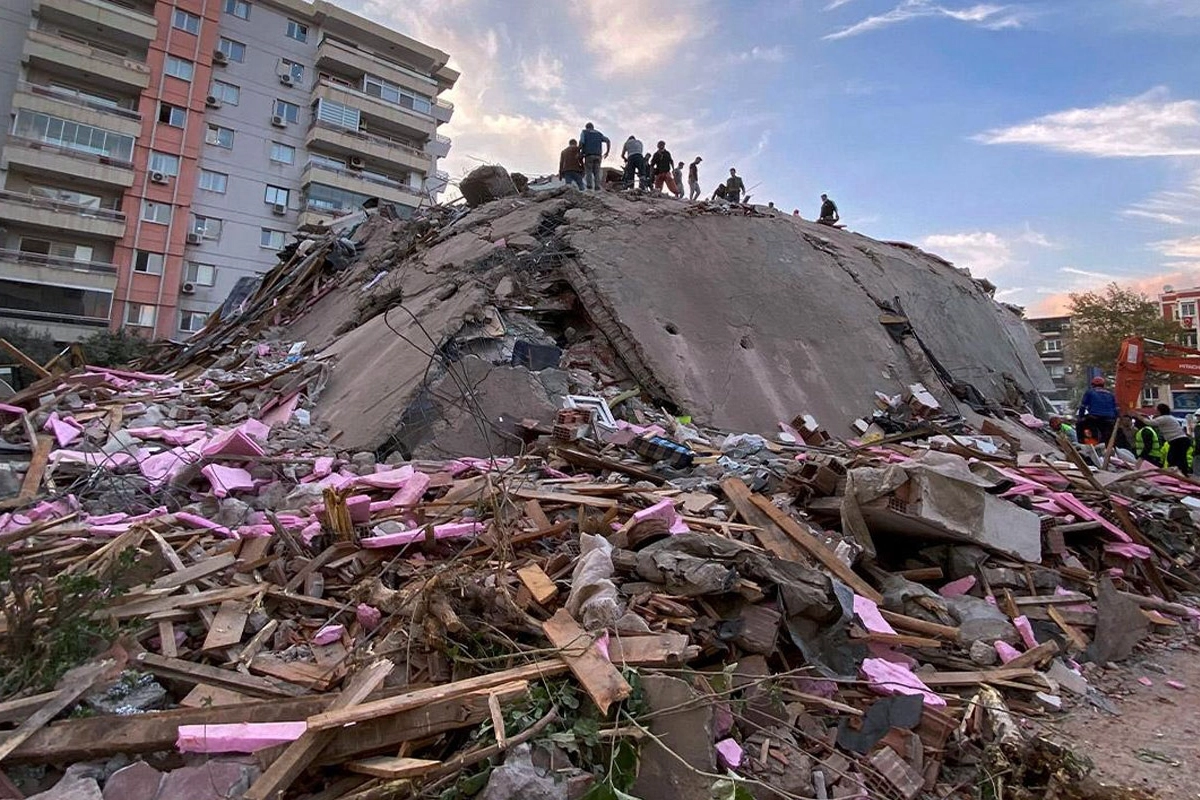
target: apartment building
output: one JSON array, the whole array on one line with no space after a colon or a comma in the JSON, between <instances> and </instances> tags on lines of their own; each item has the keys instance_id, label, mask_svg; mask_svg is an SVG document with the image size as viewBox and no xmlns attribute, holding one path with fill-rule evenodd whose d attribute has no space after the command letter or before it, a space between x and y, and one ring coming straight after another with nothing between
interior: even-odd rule
<instances>
[{"instance_id":1,"label":"apartment building","mask_svg":"<svg viewBox=\"0 0 1200 800\"><path fill-rule=\"evenodd\" d=\"M401 215L435 199L448 178L437 166L451 144L437 129L452 118L453 107L438 97L458 80L444 53L320 0L120 0L8 0L0 12L0 117L7 120L0 146L0 320L47 330L64 341L104 328L129 327L156 337L182 337L199 328L240 277L265 272L293 228L355 210L371 197L394 204Z\"/></svg>"},{"instance_id":2,"label":"apartment building","mask_svg":"<svg viewBox=\"0 0 1200 800\"><path fill-rule=\"evenodd\" d=\"M1032 318L1026 320L1038 335L1037 350L1040 358L1052 378L1055 388L1054 392L1046 395L1046 399L1061 413L1067 412L1078 399L1081 384L1070 357L1071 316L1056 316L1052 317Z\"/></svg>"}]
</instances>

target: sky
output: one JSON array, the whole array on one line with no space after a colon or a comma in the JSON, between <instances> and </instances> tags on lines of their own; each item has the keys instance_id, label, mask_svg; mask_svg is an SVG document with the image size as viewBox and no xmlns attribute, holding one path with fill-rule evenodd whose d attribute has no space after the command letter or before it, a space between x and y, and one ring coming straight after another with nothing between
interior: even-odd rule
<instances>
[{"instance_id":1,"label":"sky","mask_svg":"<svg viewBox=\"0 0 1200 800\"><path fill-rule=\"evenodd\" d=\"M619 145L632 133L648 144L664 139L678 161L703 155L700 178L706 194L735 166L756 201L814 218L824 191L836 200L847 226L872 238L913 242L996 284L998 299L1026 307L1029 317L1063 312L1071 293L1117 282L1154 296L1163 288L1200 285L1200 0L621 0L336 0L340 5L448 52L463 77L444 97L456 105L452 122L440 129L454 141L443 167L457 180L479 164L498 163L532 177L557 171L558 153L590 120L615 143L609 166L620 166Z\"/></svg>"}]
</instances>

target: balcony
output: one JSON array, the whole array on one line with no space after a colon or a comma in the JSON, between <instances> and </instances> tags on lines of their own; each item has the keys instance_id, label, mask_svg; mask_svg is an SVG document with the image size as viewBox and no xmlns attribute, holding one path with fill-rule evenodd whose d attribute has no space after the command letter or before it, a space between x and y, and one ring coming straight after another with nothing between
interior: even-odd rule
<instances>
[{"instance_id":1,"label":"balcony","mask_svg":"<svg viewBox=\"0 0 1200 800\"><path fill-rule=\"evenodd\" d=\"M318 83L314 91L314 97L334 102L358 109L371 129L385 132L392 131L401 136L427 141L435 136L436 122L432 117L382 100L357 90L322 79Z\"/></svg>"},{"instance_id":2,"label":"balcony","mask_svg":"<svg viewBox=\"0 0 1200 800\"><path fill-rule=\"evenodd\" d=\"M124 42L145 48L156 38L157 22L152 14L103 0L34 0L33 13L41 19L91 31L96 28L102 28L107 39Z\"/></svg>"},{"instance_id":3,"label":"balcony","mask_svg":"<svg viewBox=\"0 0 1200 800\"><path fill-rule=\"evenodd\" d=\"M139 93L150 85L150 69L145 63L131 59L94 47L59 37L42 31L31 30L26 33L22 62L32 68L65 75L77 81L125 92Z\"/></svg>"},{"instance_id":4,"label":"balcony","mask_svg":"<svg viewBox=\"0 0 1200 800\"><path fill-rule=\"evenodd\" d=\"M431 159L427 153L410 145L385 137L345 128L317 120L309 129L305 143L308 148L316 147L348 156L359 156L382 164L395 164L423 175L428 172Z\"/></svg>"},{"instance_id":5,"label":"balcony","mask_svg":"<svg viewBox=\"0 0 1200 800\"><path fill-rule=\"evenodd\" d=\"M449 183L450 177L449 173L442 170L437 170L434 174L427 177L425 183L426 190L435 195L445 190Z\"/></svg>"},{"instance_id":6,"label":"balcony","mask_svg":"<svg viewBox=\"0 0 1200 800\"><path fill-rule=\"evenodd\" d=\"M4 161L11 167L16 166L25 172L40 173L51 173L65 177L72 181L83 181L93 184L127 189L133 185L135 176L133 164L83 152L62 146L14 136L9 137L3 152Z\"/></svg>"},{"instance_id":7,"label":"balcony","mask_svg":"<svg viewBox=\"0 0 1200 800\"><path fill-rule=\"evenodd\" d=\"M372 197L377 197L383 201L415 206L427 198L421 190L415 189L396 181L387 180L363 174L354 170L336 168L326 164L309 161L302 174L301 181L303 185L317 183Z\"/></svg>"},{"instance_id":8,"label":"balcony","mask_svg":"<svg viewBox=\"0 0 1200 800\"><path fill-rule=\"evenodd\" d=\"M19 81L13 99L13 109L26 109L135 137L141 132L141 115L133 110L106 105L53 87Z\"/></svg>"},{"instance_id":9,"label":"balcony","mask_svg":"<svg viewBox=\"0 0 1200 800\"><path fill-rule=\"evenodd\" d=\"M432 78L382 58L368 51L348 45L338 40L324 37L318 47L317 54L317 67L359 79L366 74L373 74L397 85L426 96L435 95L440 91L437 81Z\"/></svg>"},{"instance_id":10,"label":"balcony","mask_svg":"<svg viewBox=\"0 0 1200 800\"><path fill-rule=\"evenodd\" d=\"M61 202L0 189L0 220L46 229L61 230L104 238L119 239L125 235L126 218L124 213L109 209L101 209Z\"/></svg>"},{"instance_id":11,"label":"balcony","mask_svg":"<svg viewBox=\"0 0 1200 800\"><path fill-rule=\"evenodd\" d=\"M450 122L454 109L453 103L440 99L436 99L433 109L433 116L440 123L446 123Z\"/></svg>"},{"instance_id":12,"label":"balcony","mask_svg":"<svg viewBox=\"0 0 1200 800\"><path fill-rule=\"evenodd\" d=\"M117 267L111 263L82 261L14 250L0 249L0 264L6 277L14 280L48 284L61 284L65 280L80 287L114 290L117 282Z\"/></svg>"},{"instance_id":13,"label":"balcony","mask_svg":"<svg viewBox=\"0 0 1200 800\"><path fill-rule=\"evenodd\" d=\"M440 134L436 134L425 144L425 151L429 156L442 157L446 157L449 152L451 144L450 138Z\"/></svg>"}]
</instances>

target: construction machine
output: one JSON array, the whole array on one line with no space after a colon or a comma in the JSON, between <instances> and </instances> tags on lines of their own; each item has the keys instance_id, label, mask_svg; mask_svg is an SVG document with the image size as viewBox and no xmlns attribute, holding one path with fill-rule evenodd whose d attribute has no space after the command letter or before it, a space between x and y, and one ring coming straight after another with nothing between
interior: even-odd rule
<instances>
[{"instance_id":1,"label":"construction machine","mask_svg":"<svg viewBox=\"0 0 1200 800\"><path fill-rule=\"evenodd\" d=\"M1200 350L1132 335L1122 341L1116 367L1115 396L1120 413L1127 414L1139 408L1146 374L1152 372L1189 376L1200 379ZM1200 410L1200 392L1177 392L1171 397L1173 410L1179 414ZM1147 352L1147 345L1157 348L1153 353Z\"/></svg>"}]
</instances>

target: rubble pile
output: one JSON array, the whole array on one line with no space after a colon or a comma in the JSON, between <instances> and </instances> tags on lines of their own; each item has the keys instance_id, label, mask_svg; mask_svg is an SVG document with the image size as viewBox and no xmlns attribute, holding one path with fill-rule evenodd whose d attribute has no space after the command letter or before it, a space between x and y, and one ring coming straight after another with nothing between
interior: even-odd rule
<instances>
[{"instance_id":1,"label":"rubble pile","mask_svg":"<svg viewBox=\"0 0 1200 800\"><path fill-rule=\"evenodd\" d=\"M734 400L685 416L709 379L646 379L658 360L632 323L621 340L599 320L619 306L577 244L597 234L579 218L640 203L659 237L656 202L564 196L502 199L473 210L438 207L407 223L373 218L297 245L259 287L247 287L195 338L129 370L85 367L51 375L0 404L7 499L0 501L0 590L6 594L0 641L0 788L43 799L312 798L850 798L1116 796L1086 780L1087 764L1040 733L1039 724L1076 703L1106 704L1090 670L1167 640L1195 650L1199 484L1176 474L1081 452L1050 437L1023 400L1032 387L1004 374L1025 352L978 364L969 383L904 300L870 318L910 362L854 374L875 387L835 401L762 383L780 366L723 364ZM791 405L754 433L710 421L741 414L737 401ZM970 280L943 266L935 278L982 305ZM723 329L676 346L676 371ZM719 224L800 224L789 220L712 216ZM746 336L770 335L751 319Z\"/></svg>"}]
</instances>

